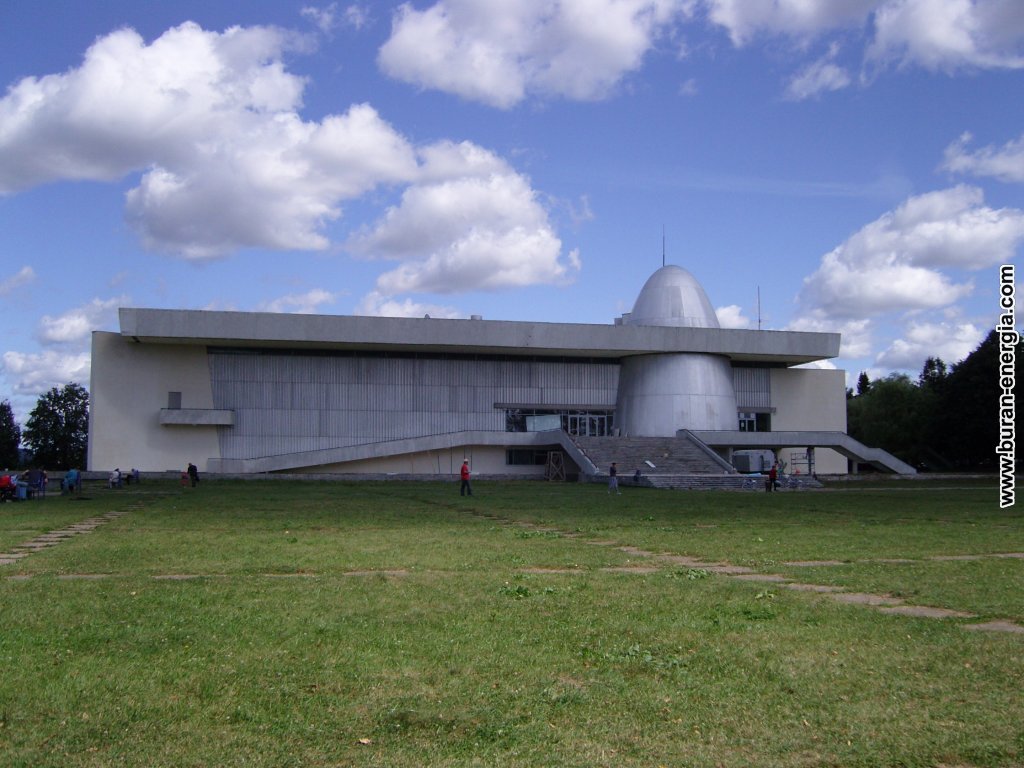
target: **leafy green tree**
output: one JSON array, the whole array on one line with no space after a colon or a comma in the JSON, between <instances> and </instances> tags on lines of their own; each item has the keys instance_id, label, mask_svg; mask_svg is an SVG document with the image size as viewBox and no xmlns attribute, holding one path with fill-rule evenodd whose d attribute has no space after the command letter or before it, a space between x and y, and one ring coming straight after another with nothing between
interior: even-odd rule
<instances>
[{"instance_id":1,"label":"leafy green tree","mask_svg":"<svg viewBox=\"0 0 1024 768\"><path fill-rule=\"evenodd\" d=\"M22 432L23 441L33 454L32 461L36 466L60 468L81 467L85 466L88 435L89 400L87 391L77 383L71 382L60 388L55 387L40 397L31 413Z\"/></svg>"},{"instance_id":2,"label":"leafy green tree","mask_svg":"<svg viewBox=\"0 0 1024 768\"><path fill-rule=\"evenodd\" d=\"M0 403L0 469L16 467L19 463L19 448L21 437L21 430L15 420L11 404L7 399Z\"/></svg>"},{"instance_id":3,"label":"leafy green tree","mask_svg":"<svg viewBox=\"0 0 1024 768\"><path fill-rule=\"evenodd\" d=\"M920 389L907 375L894 373L883 379L872 381L867 391L848 401L848 431L851 436L867 445L882 448L912 465L918 465L924 462L926 451L925 427L930 416L929 405Z\"/></svg>"},{"instance_id":4,"label":"leafy green tree","mask_svg":"<svg viewBox=\"0 0 1024 768\"><path fill-rule=\"evenodd\" d=\"M945 363L941 358L933 357L928 357L925 362L918 380L919 386L932 389L932 390L939 391L946 382L948 375L947 367Z\"/></svg>"},{"instance_id":5,"label":"leafy green tree","mask_svg":"<svg viewBox=\"0 0 1024 768\"><path fill-rule=\"evenodd\" d=\"M998 431L997 410L999 395L998 369L999 345L997 333L994 329L969 356L952 368L943 385L935 415L936 432L935 439L940 451L958 468L992 468L995 462L995 449ZM1021 362L1018 355L1018 369Z\"/></svg>"}]
</instances>

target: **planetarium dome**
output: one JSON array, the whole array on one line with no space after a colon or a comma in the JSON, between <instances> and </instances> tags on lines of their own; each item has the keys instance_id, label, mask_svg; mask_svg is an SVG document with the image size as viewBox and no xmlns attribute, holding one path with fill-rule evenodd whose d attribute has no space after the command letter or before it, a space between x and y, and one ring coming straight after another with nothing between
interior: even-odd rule
<instances>
[{"instance_id":1,"label":"planetarium dome","mask_svg":"<svg viewBox=\"0 0 1024 768\"><path fill-rule=\"evenodd\" d=\"M674 265L668 265L659 269L647 280L636 301L632 312L623 319L624 323L632 325L715 328L720 327L715 311L704 290L694 276L684 268Z\"/></svg>"},{"instance_id":2,"label":"planetarium dome","mask_svg":"<svg viewBox=\"0 0 1024 768\"><path fill-rule=\"evenodd\" d=\"M731 365L727 357L710 353L670 352L626 356L621 362L615 420L617 429L624 436L675 436L679 430L728 430L737 428L737 410ZM681 267L669 265L658 269L645 283L634 305L633 312L621 318L623 325L711 329L721 328L710 300L693 275Z\"/></svg>"}]
</instances>

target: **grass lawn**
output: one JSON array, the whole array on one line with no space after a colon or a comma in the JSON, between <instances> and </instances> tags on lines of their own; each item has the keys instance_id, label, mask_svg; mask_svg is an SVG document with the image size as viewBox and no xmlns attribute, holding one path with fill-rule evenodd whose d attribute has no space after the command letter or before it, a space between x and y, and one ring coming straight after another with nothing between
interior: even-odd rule
<instances>
[{"instance_id":1,"label":"grass lawn","mask_svg":"<svg viewBox=\"0 0 1024 768\"><path fill-rule=\"evenodd\" d=\"M610 497L600 485L476 482L472 498L459 498L457 483L207 482L194 489L154 482L118 491L88 489L80 502L52 495L43 501L0 506L0 553L39 535L111 511L127 512L94 530L0 568L0 766L1019 766L1024 764L1024 634L967 631L966 624L996 619L1024 624L1024 559L996 556L1024 552L1024 515L997 507L995 485L838 484L824 491L779 493L671 492L631 489ZM972 619L930 619L884 614L868 607L674 564L657 555L679 555L740 565L787 578L976 614Z\"/></svg>"}]
</instances>

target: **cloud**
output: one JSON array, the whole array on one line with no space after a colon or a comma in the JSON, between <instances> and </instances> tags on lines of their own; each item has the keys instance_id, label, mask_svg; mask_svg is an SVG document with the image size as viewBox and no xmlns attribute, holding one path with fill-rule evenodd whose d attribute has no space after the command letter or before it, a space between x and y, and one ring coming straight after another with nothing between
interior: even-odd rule
<instances>
[{"instance_id":1,"label":"cloud","mask_svg":"<svg viewBox=\"0 0 1024 768\"><path fill-rule=\"evenodd\" d=\"M968 152L968 146L974 138L970 133L965 132L954 142L947 147L944 154L943 168L953 172L995 178L1005 182L1024 182L1024 135L1008 142L1001 149L988 146L973 152Z\"/></svg>"},{"instance_id":2,"label":"cloud","mask_svg":"<svg viewBox=\"0 0 1024 768\"><path fill-rule=\"evenodd\" d=\"M873 316L888 312L944 307L969 294L974 287L969 283L958 283L939 269L949 267L974 270L1013 260L1017 248L1024 238L1024 212L1014 209L992 209L983 205L983 192L978 188L960 186L910 198L898 208L867 225L823 258L820 268L805 280L799 297L804 306L818 308L837 318Z\"/></svg>"},{"instance_id":3,"label":"cloud","mask_svg":"<svg viewBox=\"0 0 1024 768\"><path fill-rule=\"evenodd\" d=\"M540 0L520 0L514 3L472 0L440 0L424 10L416 10L410 2L400 6L393 19L391 37L380 49L377 62L383 72L393 78L501 108L509 108L531 95L561 97L576 100L596 100L604 97L629 73L637 70L659 36L692 13L694 0L567 0L554 4Z\"/></svg>"},{"instance_id":4,"label":"cloud","mask_svg":"<svg viewBox=\"0 0 1024 768\"><path fill-rule=\"evenodd\" d=\"M339 5L336 1L323 7L307 6L300 9L301 16L307 19L326 35L330 35L340 26L346 26L357 30L361 29L369 23L370 13L367 6L355 4L349 5L339 12Z\"/></svg>"},{"instance_id":5,"label":"cloud","mask_svg":"<svg viewBox=\"0 0 1024 768\"><path fill-rule=\"evenodd\" d=\"M452 307L416 302L410 299L399 300L391 299L377 292L371 292L359 303L354 314L367 316L421 318L427 316L444 319L456 319L464 316Z\"/></svg>"},{"instance_id":6,"label":"cloud","mask_svg":"<svg viewBox=\"0 0 1024 768\"><path fill-rule=\"evenodd\" d=\"M244 247L283 249L323 249L329 245L322 228L341 213L340 204L385 184L406 182L417 171L412 146L368 105L354 105L343 115L329 115L319 122L305 122L297 116L305 80L285 71L281 56L299 43L294 35L268 28L233 28L218 34L188 23L167 31L148 46L135 31L123 29L99 39L88 50L80 67L64 74L22 79L0 102L0 191L9 193L60 179L116 180L134 172L144 172L138 185L126 195L126 215L148 247L198 259L216 257Z\"/></svg>"},{"instance_id":7,"label":"cloud","mask_svg":"<svg viewBox=\"0 0 1024 768\"><path fill-rule=\"evenodd\" d=\"M877 364L893 369L912 370L920 370L927 357L937 357L951 363L959 362L965 358L979 345L987 332L971 323L922 323L910 323L905 333L905 338L895 339L876 359Z\"/></svg>"},{"instance_id":8,"label":"cloud","mask_svg":"<svg viewBox=\"0 0 1024 768\"><path fill-rule=\"evenodd\" d=\"M113 322L118 308L129 302L128 297L123 296L106 300L94 299L88 304L70 310L56 317L45 315L40 320L37 336L43 344L80 344L89 341L93 330L97 330Z\"/></svg>"},{"instance_id":9,"label":"cloud","mask_svg":"<svg viewBox=\"0 0 1024 768\"><path fill-rule=\"evenodd\" d=\"M566 281L580 268L576 254L561 257L561 242L529 181L492 152L468 143L441 142L417 149L366 103L311 123L298 117L305 80L285 71L281 56L296 44L294 36L272 28L233 28L218 34L188 23L167 31L149 45L133 30L120 30L94 42L80 67L64 74L21 80L0 103L0 190L12 192L59 179L115 180L133 172L141 173L138 184L126 193L125 215L147 247L197 260L221 257L239 249L320 250L330 247L325 227L342 215L342 205L380 189L404 189L400 204L389 210L373 228L349 240L354 252L404 263L379 279L378 290L389 296L418 291L450 292ZM308 296L280 299L276 307L309 310ZM71 324L68 318L48 321L47 336L58 337ZM324 24L337 7L306 11ZM663 12L652 6L646 15L656 17Z\"/></svg>"},{"instance_id":10,"label":"cloud","mask_svg":"<svg viewBox=\"0 0 1024 768\"><path fill-rule=\"evenodd\" d=\"M841 333L841 343L839 356L846 358L861 358L871 354L873 325L871 320L866 318L835 318L818 307L800 315L787 325L787 330L820 333Z\"/></svg>"},{"instance_id":11,"label":"cloud","mask_svg":"<svg viewBox=\"0 0 1024 768\"><path fill-rule=\"evenodd\" d=\"M43 393L54 387L61 387L68 382L76 382L87 387L90 376L90 357L89 353L69 354L54 350L45 350L39 353L25 353L14 351L5 352L0 363L7 378L13 381L13 392L24 395L35 395Z\"/></svg>"},{"instance_id":12,"label":"cloud","mask_svg":"<svg viewBox=\"0 0 1024 768\"><path fill-rule=\"evenodd\" d=\"M314 314L318 312L321 305L333 303L337 295L322 289L312 289L302 294L289 294L265 303L257 307L258 311L280 313Z\"/></svg>"},{"instance_id":13,"label":"cloud","mask_svg":"<svg viewBox=\"0 0 1024 768\"><path fill-rule=\"evenodd\" d=\"M579 255L572 251L564 260L561 255L562 244L550 224L548 216L527 179L494 154L468 142L458 144L443 142L424 148L418 181L405 190L399 204L390 208L372 227L357 234L347 244L348 250L366 257L401 261L403 265L378 277L376 291L385 296L421 292L447 293L508 288L543 283L563 283L573 279L580 268Z\"/></svg>"},{"instance_id":14,"label":"cloud","mask_svg":"<svg viewBox=\"0 0 1024 768\"><path fill-rule=\"evenodd\" d=\"M738 305L729 305L715 309L719 323L722 328L733 329L744 329L752 327L750 318L744 316L742 308Z\"/></svg>"},{"instance_id":15,"label":"cloud","mask_svg":"<svg viewBox=\"0 0 1024 768\"><path fill-rule=\"evenodd\" d=\"M36 275L32 267L26 265L20 269L17 273L0 281L0 296L5 296L13 293L17 290L35 281Z\"/></svg>"},{"instance_id":16,"label":"cloud","mask_svg":"<svg viewBox=\"0 0 1024 768\"><path fill-rule=\"evenodd\" d=\"M848 86L852 80L846 70L833 63L839 52L838 46L833 44L826 55L808 66L791 80L786 92L786 97L792 100L802 100L819 95L823 92L840 90Z\"/></svg>"},{"instance_id":17,"label":"cloud","mask_svg":"<svg viewBox=\"0 0 1024 768\"><path fill-rule=\"evenodd\" d=\"M896 60L903 64L915 64L931 70L950 71L965 67L991 69L1018 69L1024 67L1024 57L1020 53L1024 37L1024 18L1020 12L1020 0L890 0L880 6L874 17L874 38L867 52L868 59L878 61Z\"/></svg>"},{"instance_id":18,"label":"cloud","mask_svg":"<svg viewBox=\"0 0 1024 768\"><path fill-rule=\"evenodd\" d=\"M860 25L879 4L881 0L706 0L708 19L726 29L734 45L743 46L760 33L807 37L814 37L826 31L843 27Z\"/></svg>"}]
</instances>

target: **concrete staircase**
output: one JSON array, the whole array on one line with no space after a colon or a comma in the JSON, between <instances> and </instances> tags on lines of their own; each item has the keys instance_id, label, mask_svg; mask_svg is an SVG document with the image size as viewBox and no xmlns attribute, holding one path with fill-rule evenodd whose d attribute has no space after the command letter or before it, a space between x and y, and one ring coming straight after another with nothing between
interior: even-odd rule
<instances>
[{"instance_id":1,"label":"concrete staircase","mask_svg":"<svg viewBox=\"0 0 1024 768\"><path fill-rule=\"evenodd\" d=\"M739 490L764 491L764 478L741 475L699 440L688 437L625 438L619 437L572 437L571 442L596 467L596 472L586 475L590 482L607 482L607 470L613 460L617 463L620 482L622 486L637 485L654 488L678 490ZM782 481L782 489L822 487L814 478L787 478ZM643 473L639 483L634 483L632 478L637 468Z\"/></svg>"},{"instance_id":2,"label":"concrete staircase","mask_svg":"<svg viewBox=\"0 0 1024 768\"><path fill-rule=\"evenodd\" d=\"M631 477L637 468L645 475L651 474L666 475L715 475L727 472L725 468L714 460L696 443L687 439L663 437L633 437L629 438L615 437L576 437L572 439L604 476L612 461L617 462L620 478ZM655 466L648 466L647 461Z\"/></svg>"}]
</instances>

